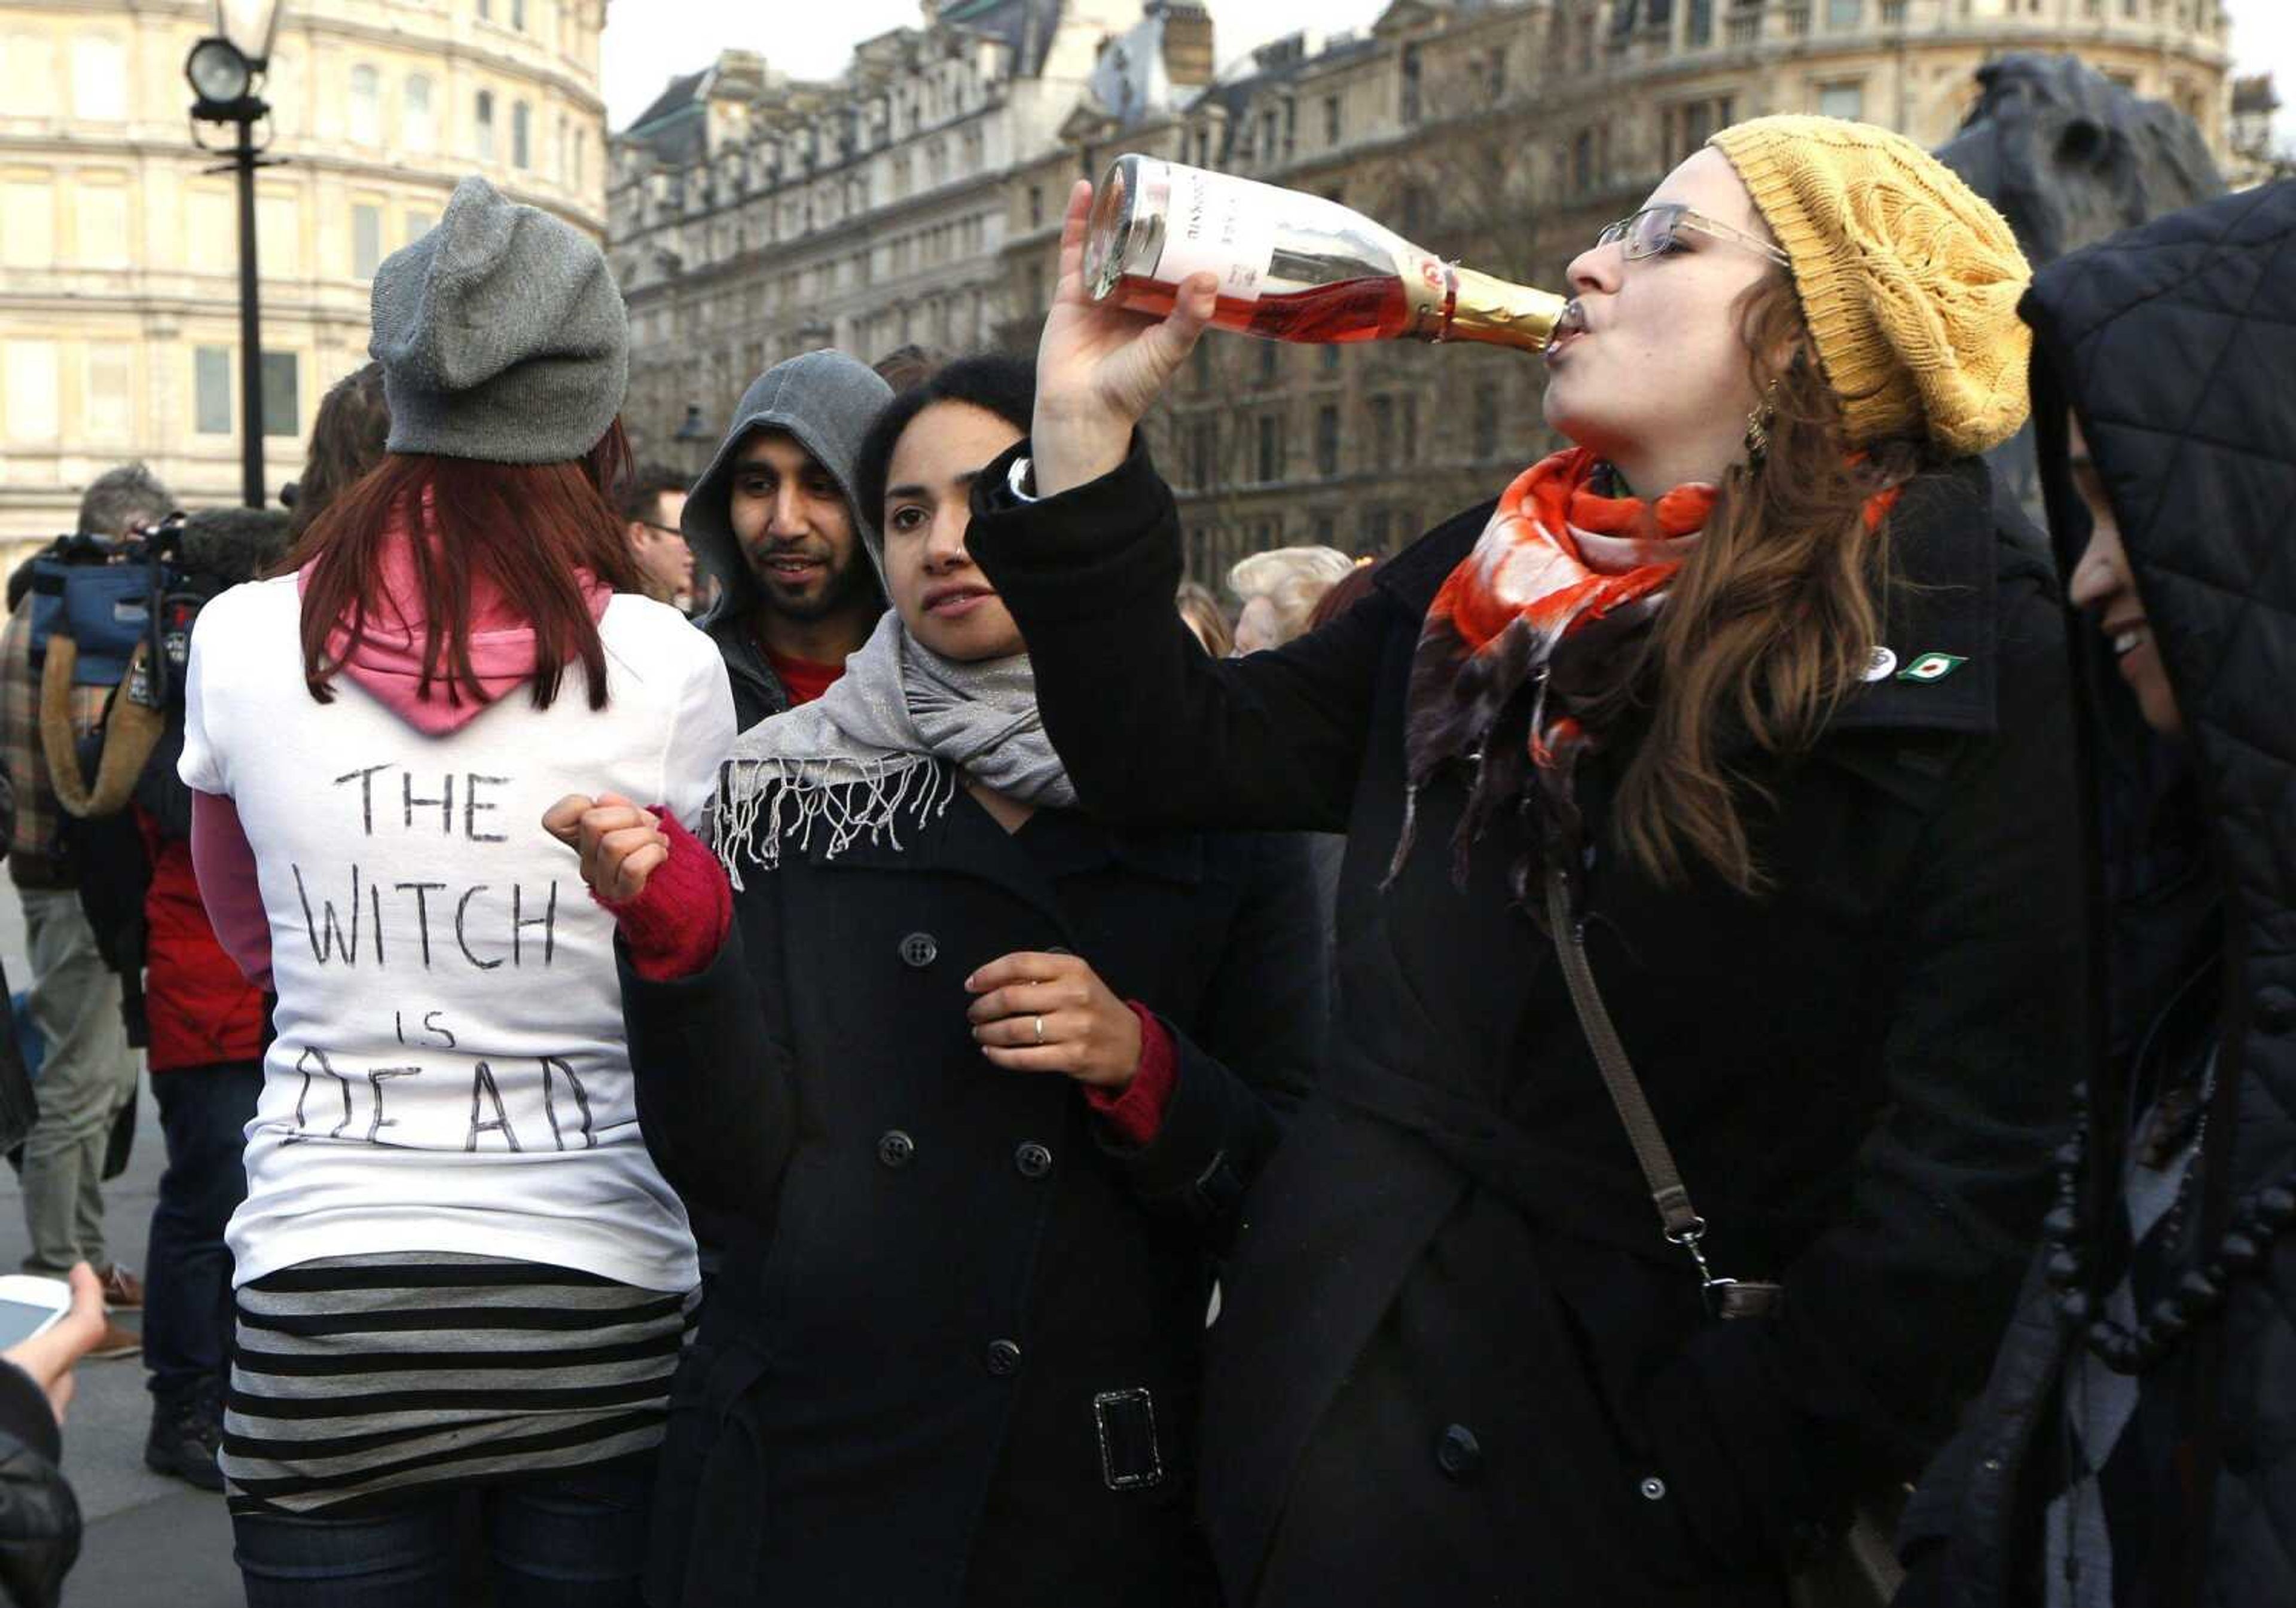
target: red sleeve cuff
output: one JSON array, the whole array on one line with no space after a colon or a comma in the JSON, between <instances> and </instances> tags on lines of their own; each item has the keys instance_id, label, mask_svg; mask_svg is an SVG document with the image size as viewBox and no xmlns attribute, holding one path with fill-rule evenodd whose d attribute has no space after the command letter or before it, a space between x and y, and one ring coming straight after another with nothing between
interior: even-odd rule
<instances>
[{"instance_id":1,"label":"red sleeve cuff","mask_svg":"<svg viewBox=\"0 0 2296 1608\"><path fill-rule=\"evenodd\" d=\"M641 892L630 900L616 902L593 895L617 919L635 971L647 982L668 982L695 975L708 967L725 941L732 918L731 888L726 875L713 853L660 806L649 806L669 841L668 858L652 872Z\"/></svg>"},{"instance_id":2,"label":"red sleeve cuff","mask_svg":"<svg viewBox=\"0 0 2296 1608\"><path fill-rule=\"evenodd\" d=\"M1177 1065L1171 1036L1159 1018L1138 1001L1126 1001L1140 1022L1142 1035L1141 1059L1135 1076L1120 1095L1111 1096L1099 1088L1088 1087L1085 1092L1089 1104L1130 1146L1145 1147L1156 1139L1177 1081Z\"/></svg>"}]
</instances>

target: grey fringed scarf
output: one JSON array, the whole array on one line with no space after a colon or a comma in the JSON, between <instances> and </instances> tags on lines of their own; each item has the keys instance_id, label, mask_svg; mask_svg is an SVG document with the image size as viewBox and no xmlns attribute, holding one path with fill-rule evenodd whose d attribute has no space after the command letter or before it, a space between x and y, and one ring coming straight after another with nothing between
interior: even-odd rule
<instances>
[{"instance_id":1,"label":"grey fringed scarf","mask_svg":"<svg viewBox=\"0 0 2296 1608\"><path fill-rule=\"evenodd\" d=\"M1030 662L1025 655L973 664L951 662L917 643L889 609L868 641L847 660L844 675L815 702L766 720L741 736L723 770L715 821L715 845L739 888L742 861L775 869L786 841L806 848L817 829L828 835L824 853L832 858L857 841L898 843L904 820L921 825L947 810L961 774L1029 804L1064 808L1076 803L1076 793L1042 726Z\"/></svg>"}]
</instances>

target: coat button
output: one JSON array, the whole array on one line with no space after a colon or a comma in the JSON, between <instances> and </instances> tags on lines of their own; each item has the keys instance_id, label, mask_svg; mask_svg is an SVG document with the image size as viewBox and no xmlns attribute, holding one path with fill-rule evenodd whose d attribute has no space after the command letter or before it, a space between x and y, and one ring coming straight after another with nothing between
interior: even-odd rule
<instances>
[{"instance_id":1,"label":"coat button","mask_svg":"<svg viewBox=\"0 0 2296 1608\"><path fill-rule=\"evenodd\" d=\"M2287 1033L2296 1023L2296 993L2277 985L2262 988L2257 996L2255 1015L2258 1023L2265 1031L2276 1034Z\"/></svg>"},{"instance_id":2,"label":"coat button","mask_svg":"<svg viewBox=\"0 0 2296 1608\"><path fill-rule=\"evenodd\" d=\"M1018 1171L1025 1178L1032 1179L1042 1179L1051 1171L1054 1156L1048 1147L1035 1141L1027 1141L1020 1145L1014 1152L1013 1162Z\"/></svg>"},{"instance_id":3,"label":"coat button","mask_svg":"<svg viewBox=\"0 0 2296 1608\"><path fill-rule=\"evenodd\" d=\"M903 962L913 968L921 969L930 966L938 959L938 943L931 934L918 932L908 935L900 942L899 953Z\"/></svg>"},{"instance_id":4,"label":"coat button","mask_svg":"<svg viewBox=\"0 0 2296 1608\"><path fill-rule=\"evenodd\" d=\"M1668 1493L1668 1487L1663 1480L1654 1475L1644 1478L1639 1483L1638 1490L1641 1496L1647 1500L1654 1502L1663 1500Z\"/></svg>"},{"instance_id":5,"label":"coat button","mask_svg":"<svg viewBox=\"0 0 2296 1608\"><path fill-rule=\"evenodd\" d=\"M914 1140L905 1131L897 1129L886 1131L877 1142L877 1157L886 1168L898 1170L906 1166L913 1160L915 1151Z\"/></svg>"},{"instance_id":6,"label":"coat button","mask_svg":"<svg viewBox=\"0 0 2296 1608\"><path fill-rule=\"evenodd\" d=\"M1455 1424L1446 1428L1439 1439L1435 1455L1439 1467L1446 1476L1456 1481L1464 1482L1478 1479L1481 1471L1482 1454L1478 1439L1466 1426Z\"/></svg>"},{"instance_id":7,"label":"coat button","mask_svg":"<svg viewBox=\"0 0 2296 1608\"><path fill-rule=\"evenodd\" d=\"M986 1348L984 1364L988 1373L995 1377L1008 1377L1018 1372L1021 1360L1020 1346L1009 1340L1000 1339L993 1342Z\"/></svg>"}]
</instances>

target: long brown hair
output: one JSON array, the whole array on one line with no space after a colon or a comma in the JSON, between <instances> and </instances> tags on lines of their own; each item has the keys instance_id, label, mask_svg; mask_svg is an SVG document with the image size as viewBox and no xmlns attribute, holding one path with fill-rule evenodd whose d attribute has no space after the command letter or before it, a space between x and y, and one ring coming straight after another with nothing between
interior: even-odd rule
<instances>
[{"instance_id":1,"label":"long brown hair","mask_svg":"<svg viewBox=\"0 0 2296 1608\"><path fill-rule=\"evenodd\" d=\"M299 539L340 494L375 468L384 455L390 420L381 363L370 362L331 387L318 408L308 448L305 468L297 483L291 520L290 539Z\"/></svg>"},{"instance_id":2,"label":"long brown hair","mask_svg":"<svg viewBox=\"0 0 2296 1608\"><path fill-rule=\"evenodd\" d=\"M586 570L616 592L640 591L639 577L612 501L631 464L627 441L619 418L584 460L550 464L505 465L434 455L394 453L337 497L289 551L283 571L310 567L301 600L301 638L307 685L316 702L332 702L332 677L363 643L369 621L382 609L381 562L392 530L422 530L426 498L433 539L408 543L425 621L420 697L440 686L448 703L487 700L470 657L473 580L491 581L507 608L533 627L537 640L532 704L541 709L554 701L566 665L578 660L585 673L590 707L603 708L607 696L603 648L576 572ZM328 640L340 621L349 637L340 656L330 656Z\"/></svg>"},{"instance_id":3,"label":"long brown hair","mask_svg":"<svg viewBox=\"0 0 2296 1608\"><path fill-rule=\"evenodd\" d=\"M1624 773L1613 815L1618 842L1648 874L1677 885L1697 861L1749 894L1767 886L1742 813L1748 799L1767 799L1765 788L1724 758L1730 736L1742 731L1759 754L1788 757L1808 749L1844 697L1859 684L1882 632L1890 575L1889 518L1868 521L1867 502L1924 467L1921 443L1890 440L1854 453L1848 444L1841 407L1816 362L1792 280L1782 273L1759 282L1736 307L1756 385L1773 411L1767 454L1758 469L1741 462L1728 469L1696 551L1681 570L1628 684L1651 708L1650 728Z\"/></svg>"}]
</instances>

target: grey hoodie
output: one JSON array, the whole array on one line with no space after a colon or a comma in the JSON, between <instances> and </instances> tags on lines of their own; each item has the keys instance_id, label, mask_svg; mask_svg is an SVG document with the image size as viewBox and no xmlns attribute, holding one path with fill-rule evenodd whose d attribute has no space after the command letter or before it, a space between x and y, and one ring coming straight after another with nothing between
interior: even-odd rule
<instances>
[{"instance_id":1,"label":"grey hoodie","mask_svg":"<svg viewBox=\"0 0 2296 1608\"><path fill-rule=\"evenodd\" d=\"M852 479L860 447L869 427L893 392L870 368L840 351L821 349L793 357L770 369L748 388L713 461L692 486L680 525L700 563L720 579L721 598L699 624L715 641L728 667L741 730L789 707L789 697L755 642L748 620L758 600L757 587L731 526L729 503L734 464L751 433L766 427L786 432L832 475L852 510L856 530L873 567L877 562L873 522L855 499Z\"/></svg>"}]
</instances>

